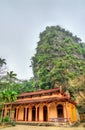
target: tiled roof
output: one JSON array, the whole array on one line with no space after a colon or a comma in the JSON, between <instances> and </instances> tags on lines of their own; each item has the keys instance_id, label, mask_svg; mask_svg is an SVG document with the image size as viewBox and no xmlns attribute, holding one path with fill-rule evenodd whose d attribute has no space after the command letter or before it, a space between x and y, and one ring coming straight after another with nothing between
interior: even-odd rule
<instances>
[{"instance_id":1,"label":"tiled roof","mask_svg":"<svg viewBox=\"0 0 85 130\"><path fill-rule=\"evenodd\" d=\"M19 97L31 96L32 95L44 94L53 92L60 91L60 88L53 88L55 89L43 90L42 90L34 92L23 93L18 96Z\"/></svg>"},{"instance_id":2,"label":"tiled roof","mask_svg":"<svg viewBox=\"0 0 85 130\"><path fill-rule=\"evenodd\" d=\"M14 102L13 104L21 104L26 103L24 104L29 103L34 103L47 102L58 100L60 99L55 97L51 97L53 98L48 98L36 99L24 100ZM62 99L64 98L59 98L61 99Z\"/></svg>"},{"instance_id":3,"label":"tiled roof","mask_svg":"<svg viewBox=\"0 0 85 130\"><path fill-rule=\"evenodd\" d=\"M18 101L18 100L12 104L15 104L13 105L18 104L31 104L34 103L32 104L37 103L47 102L60 101L68 101L74 104L76 103L74 102L70 99L67 98L69 97L49 97L51 98L46 98L36 99L24 100Z\"/></svg>"}]
</instances>

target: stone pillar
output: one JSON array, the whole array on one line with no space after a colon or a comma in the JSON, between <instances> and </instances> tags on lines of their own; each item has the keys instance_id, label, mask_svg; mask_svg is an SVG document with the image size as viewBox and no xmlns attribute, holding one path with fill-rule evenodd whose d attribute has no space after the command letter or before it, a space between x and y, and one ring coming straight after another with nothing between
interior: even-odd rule
<instances>
[{"instance_id":1,"label":"stone pillar","mask_svg":"<svg viewBox=\"0 0 85 130\"><path fill-rule=\"evenodd\" d=\"M67 109L68 105L67 107L67 102L65 102L66 114L67 121L69 121L68 112L68 107Z\"/></svg>"},{"instance_id":2,"label":"stone pillar","mask_svg":"<svg viewBox=\"0 0 85 130\"><path fill-rule=\"evenodd\" d=\"M18 121L18 109L20 108L16 107L16 121Z\"/></svg>"},{"instance_id":3,"label":"stone pillar","mask_svg":"<svg viewBox=\"0 0 85 130\"><path fill-rule=\"evenodd\" d=\"M32 121L32 107L30 105L29 110L29 121Z\"/></svg>"},{"instance_id":4,"label":"stone pillar","mask_svg":"<svg viewBox=\"0 0 85 130\"><path fill-rule=\"evenodd\" d=\"M49 118L50 113L49 108L50 108L50 104L48 104L47 107L47 111L48 121L50 121L50 116Z\"/></svg>"},{"instance_id":5,"label":"stone pillar","mask_svg":"<svg viewBox=\"0 0 85 130\"><path fill-rule=\"evenodd\" d=\"M25 107L25 121L27 121L27 107Z\"/></svg>"},{"instance_id":6,"label":"stone pillar","mask_svg":"<svg viewBox=\"0 0 85 130\"><path fill-rule=\"evenodd\" d=\"M36 122L37 120L37 109L38 107L36 105Z\"/></svg>"},{"instance_id":7,"label":"stone pillar","mask_svg":"<svg viewBox=\"0 0 85 130\"><path fill-rule=\"evenodd\" d=\"M66 106L66 102L64 102L63 105L63 112L64 118L67 118L67 113Z\"/></svg>"},{"instance_id":8,"label":"stone pillar","mask_svg":"<svg viewBox=\"0 0 85 130\"><path fill-rule=\"evenodd\" d=\"M40 105L39 110L39 121L42 122L43 122L43 105Z\"/></svg>"}]
</instances>

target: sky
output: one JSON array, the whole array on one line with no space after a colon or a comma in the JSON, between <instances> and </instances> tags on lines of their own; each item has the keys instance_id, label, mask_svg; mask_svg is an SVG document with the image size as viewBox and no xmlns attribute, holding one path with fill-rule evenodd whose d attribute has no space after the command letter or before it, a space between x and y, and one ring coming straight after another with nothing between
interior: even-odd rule
<instances>
[{"instance_id":1,"label":"sky","mask_svg":"<svg viewBox=\"0 0 85 130\"><path fill-rule=\"evenodd\" d=\"M59 25L69 31L81 38L84 43L85 41L85 0L0 0L0 57L5 58L7 63L8 71L14 71L19 79L29 79L34 76L33 75L32 68L30 67L31 63L31 59L34 55L36 52L37 43L39 40L39 36L40 32L44 31L47 25L48 26L54 26Z\"/></svg>"}]
</instances>

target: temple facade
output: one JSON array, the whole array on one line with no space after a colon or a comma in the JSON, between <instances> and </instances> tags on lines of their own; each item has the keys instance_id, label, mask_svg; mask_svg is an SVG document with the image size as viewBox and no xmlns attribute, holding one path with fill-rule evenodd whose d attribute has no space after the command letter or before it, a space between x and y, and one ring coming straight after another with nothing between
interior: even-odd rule
<instances>
[{"instance_id":1,"label":"temple facade","mask_svg":"<svg viewBox=\"0 0 85 130\"><path fill-rule=\"evenodd\" d=\"M24 93L23 93L18 96L16 101L10 104L11 103L5 103L3 111L4 111L4 116L9 115L16 121L33 122L55 122L59 121L66 122L77 122L77 115L76 104L71 98L69 94L67 94L63 93L62 88L61 86L60 88L56 88L47 90L42 90L34 92Z\"/></svg>"}]
</instances>

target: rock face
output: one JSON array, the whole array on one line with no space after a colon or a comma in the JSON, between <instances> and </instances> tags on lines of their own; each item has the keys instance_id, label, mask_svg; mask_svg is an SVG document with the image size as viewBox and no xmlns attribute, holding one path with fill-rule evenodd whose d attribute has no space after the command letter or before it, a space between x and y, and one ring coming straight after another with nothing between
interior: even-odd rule
<instances>
[{"instance_id":1,"label":"rock face","mask_svg":"<svg viewBox=\"0 0 85 130\"><path fill-rule=\"evenodd\" d=\"M53 26L49 27L46 27L45 32L44 30L41 34L40 32L40 39L38 43L37 44L36 53L34 57L32 57L32 64L35 82L36 89L46 89L53 88L60 85L64 86L64 89L68 89L72 97L75 98L75 94L77 94L78 97L78 95L82 90L84 93L85 89L85 43L82 43L80 38L76 37L78 36L73 36L73 34L71 32L67 31L59 26Z\"/></svg>"}]
</instances>

